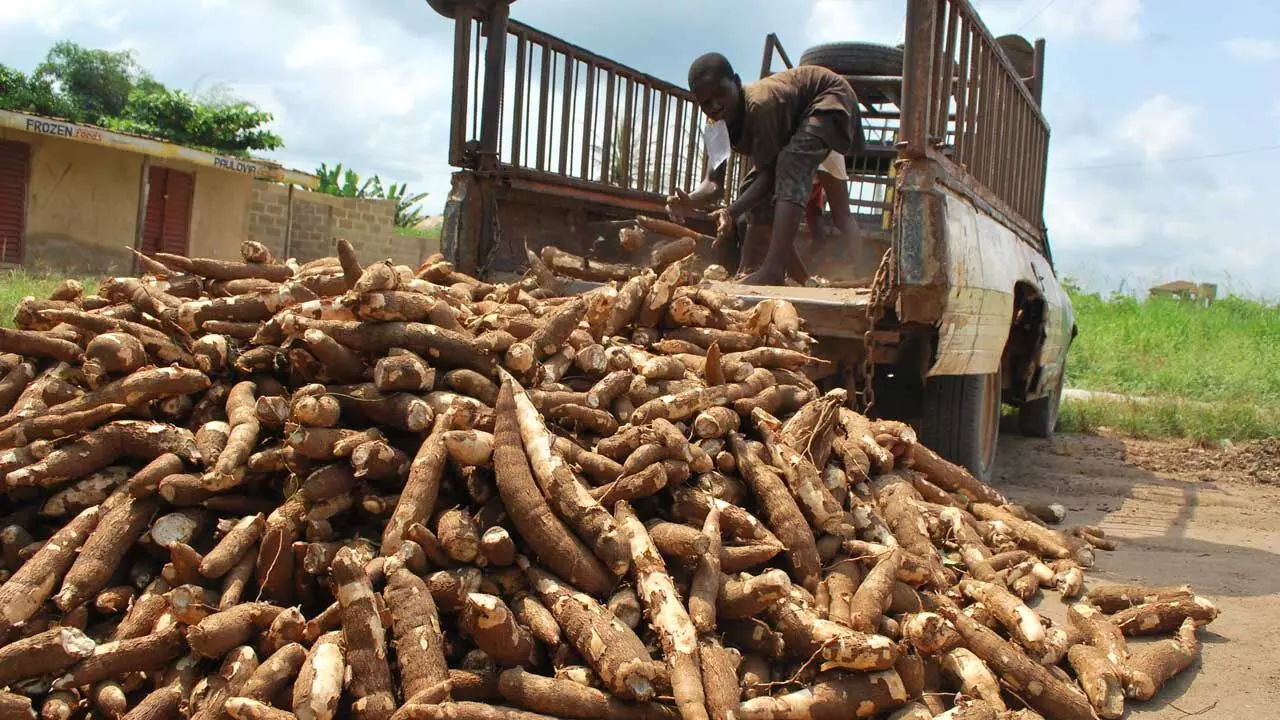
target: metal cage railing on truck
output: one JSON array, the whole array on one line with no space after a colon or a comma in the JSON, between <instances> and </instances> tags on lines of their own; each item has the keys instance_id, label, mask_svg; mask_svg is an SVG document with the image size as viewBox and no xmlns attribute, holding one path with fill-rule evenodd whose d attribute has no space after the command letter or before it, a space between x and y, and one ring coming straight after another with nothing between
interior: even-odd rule
<instances>
[{"instance_id":1,"label":"metal cage railing on truck","mask_svg":"<svg viewBox=\"0 0 1280 720\"><path fill-rule=\"evenodd\" d=\"M619 219L640 213L662 214L664 198L677 188L692 188L703 176L706 160L699 137L704 120L689 91L509 18L507 1L456 0L450 9L455 26L449 163L473 177L481 211L468 240L459 239L452 247L455 263L474 271L481 266L512 270L524 260L518 239L502 238L495 192L551 198L588 209L594 216ZM1042 246L1042 219L1048 128L1038 106L1040 62L1029 76L1021 76L967 0L908 0L902 77L849 77L854 87L900 85L898 106L881 104L862 108L868 154L849 159L852 210L861 215L885 215L891 203L895 159L930 159L938 162L937 178L978 202L1032 243ZM746 162L735 156L726 179L726 202L734 197ZM769 73L772 52L781 48L775 35L767 38L762 73ZM585 253L588 241L565 236L566 249ZM529 239L532 246L555 238Z\"/></svg>"},{"instance_id":2,"label":"metal cage railing on truck","mask_svg":"<svg viewBox=\"0 0 1280 720\"><path fill-rule=\"evenodd\" d=\"M1029 76L1020 74L968 0L908 0L904 56L902 116L898 147L905 158L928 158L939 163L941 181L979 202L1030 241L1043 248L1043 202L1046 177L1049 127L1040 110L1043 72L1043 41L1037 41Z\"/></svg>"},{"instance_id":3,"label":"metal cage railing on truck","mask_svg":"<svg viewBox=\"0 0 1280 720\"><path fill-rule=\"evenodd\" d=\"M507 176L525 176L573 186L588 186L659 199L700 179L705 167L699 132L703 121L692 95L682 88L620 64L515 20L500 23L496 16L484 22L461 12L455 19L453 103L450 127L450 163L460 168L499 169ZM494 75L503 79L503 92L497 105L480 102ZM490 49L495 31L504 30L505 42L496 62Z\"/></svg>"}]
</instances>

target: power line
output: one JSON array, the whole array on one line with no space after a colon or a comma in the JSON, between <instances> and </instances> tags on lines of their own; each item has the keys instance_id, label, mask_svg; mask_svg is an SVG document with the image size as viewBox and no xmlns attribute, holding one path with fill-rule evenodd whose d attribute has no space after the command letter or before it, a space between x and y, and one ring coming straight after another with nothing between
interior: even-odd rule
<instances>
[{"instance_id":1,"label":"power line","mask_svg":"<svg viewBox=\"0 0 1280 720\"><path fill-rule=\"evenodd\" d=\"M1049 1L1013 32L1015 33L1019 33L1056 2L1056 0L1047 0Z\"/></svg>"},{"instance_id":2,"label":"power line","mask_svg":"<svg viewBox=\"0 0 1280 720\"><path fill-rule=\"evenodd\" d=\"M1137 161L1133 162L1069 167L1056 169L1060 172L1072 172L1094 170L1128 168L1179 163L1259 153L1280 150L1280 144L1274 144L1265 146L1208 154L1148 161Z\"/></svg>"}]
</instances>

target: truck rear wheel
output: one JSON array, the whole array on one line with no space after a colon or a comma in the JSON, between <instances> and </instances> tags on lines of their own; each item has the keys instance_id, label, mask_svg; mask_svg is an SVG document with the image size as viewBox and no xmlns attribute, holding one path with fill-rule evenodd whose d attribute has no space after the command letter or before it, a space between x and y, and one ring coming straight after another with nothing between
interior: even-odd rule
<instances>
[{"instance_id":1,"label":"truck rear wheel","mask_svg":"<svg viewBox=\"0 0 1280 720\"><path fill-rule=\"evenodd\" d=\"M940 376L928 379L925 386L924 411L920 436L921 441L943 457L966 468L979 480L989 483L992 479L998 441L1001 409L1001 378L998 372L986 375Z\"/></svg>"},{"instance_id":2,"label":"truck rear wheel","mask_svg":"<svg viewBox=\"0 0 1280 720\"><path fill-rule=\"evenodd\" d=\"M1018 415L1019 424L1022 434L1031 437L1046 438L1051 437L1056 427L1064 383L1065 373L1060 373L1054 389L1050 395L1026 402L1019 408Z\"/></svg>"}]
</instances>

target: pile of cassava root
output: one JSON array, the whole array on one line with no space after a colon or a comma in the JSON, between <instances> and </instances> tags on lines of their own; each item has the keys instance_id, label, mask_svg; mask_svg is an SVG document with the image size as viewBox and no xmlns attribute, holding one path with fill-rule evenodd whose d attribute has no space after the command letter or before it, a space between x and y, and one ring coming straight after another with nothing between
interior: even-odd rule
<instances>
[{"instance_id":1,"label":"pile of cassava root","mask_svg":"<svg viewBox=\"0 0 1280 720\"><path fill-rule=\"evenodd\" d=\"M1109 541L1098 528L1054 529L1040 518L1056 508L1023 508L930 451L901 422L871 421L849 409L845 390L820 391L809 377L821 369L793 307L779 300L742 308L700 286L685 257L576 296L555 296L556 276L534 256L529 275L509 285L482 283L434 257L418 270L381 261L362 268L349 244L339 241L339 257L304 264L275 262L261 245L245 242L242 262L141 255L142 277L106 279L93 295L68 280L48 299L25 298L16 312L16 330L0 330L0 577L0 718L413 719L532 720L562 718L765 720L848 718L1118 718L1126 698L1145 700L1198 656L1197 630L1218 612L1188 588L1083 587L1083 570ZM1066 622L1052 622L1026 605L1044 587L1075 599ZM1126 650L1128 635L1170 637Z\"/></svg>"}]
</instances>

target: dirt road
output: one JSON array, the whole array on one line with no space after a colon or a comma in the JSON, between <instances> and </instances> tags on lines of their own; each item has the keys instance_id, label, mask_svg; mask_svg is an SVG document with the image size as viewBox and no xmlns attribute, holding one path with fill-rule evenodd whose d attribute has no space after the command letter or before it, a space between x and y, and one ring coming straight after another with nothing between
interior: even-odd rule
<instances>
[{"instance_id":1,"label":"dirt road","mask_svg":"<svg viewBox=\"0 0 1280 720\"><path fill-rule=\"evenodd\" d=\"M1068 524L1099 524L1123 545L1115 552L1100 552L1097 564L1088 573L1088 583L1112 582L1168 585L1186 582L1219 605L1222 615L1199 633L1204 646L1201 662L1173 681L1151 702L1131 705L1130 718L1173 720L1193 716L1205 718L1280 718L1280 513L1280 441L1228 451L1204 450L1187 443L1161 443L1066 435L1050 440L1030 440L1006 432L1000 439L998 486L1017 501L1039 500L1060 502L1069 508ZM1039 607L1049 617L1066 617L1056 595L1047 595Z\"/></svg>"}]
</instances>

